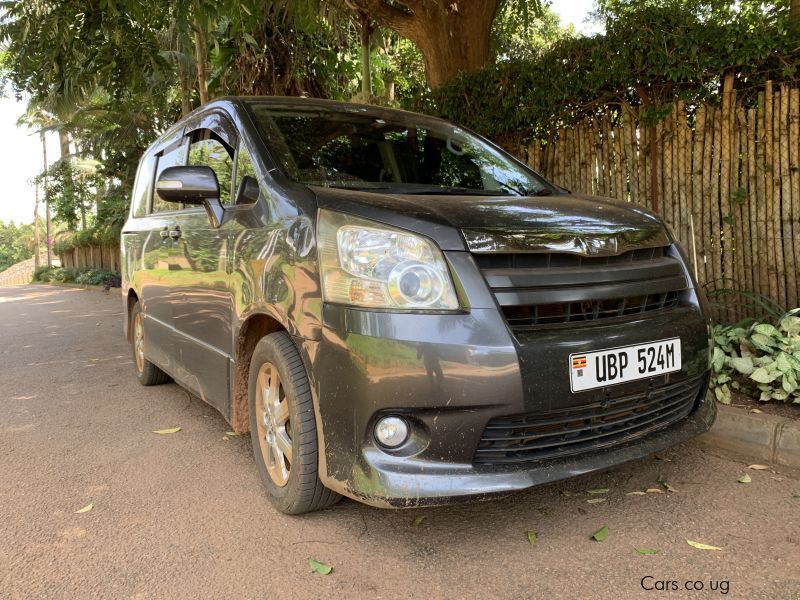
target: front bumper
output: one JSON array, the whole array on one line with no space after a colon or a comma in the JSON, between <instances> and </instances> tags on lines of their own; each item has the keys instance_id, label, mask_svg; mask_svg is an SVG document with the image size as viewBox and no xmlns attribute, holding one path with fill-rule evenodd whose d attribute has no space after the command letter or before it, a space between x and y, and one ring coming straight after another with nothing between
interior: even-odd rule
<instances>
[{"instance_id":1,"label":"front bumper","mask_svg":"<svg viewBox=\"0 0 800 600\"><path fill-rule=\"evenodd\" d=\"M456 502L487 499L494 495L508 493L593 472L645 457L690 439L708 431L716 418L716 407L713 394L708 393L706 398L688 417L673 425L629 443L573 457L552 460L532 468L507 467L490 471L457 465L428 463L411 468L401 459L389 456L375 448L365 449L360 471L354 473L354 485L346 489L344 493L368 504L379 507L407 508L448 504Z\"/></svg>"},{"instance_id":2,"label":"front bumper","mask_svg":"<svg viewBox=\"0 0 800 600\"><path fill-rule=\"evenodd\" d=\"M444 504L515 491L605 468L649 455L707 431L715 417L715 403L704 394L708 377L708 341L705 321L697 307L687 305L635 320L549 331L514 337L497 308L472 308L469 313L428 315L379 312L325 305L322 340L297 339L313 386L320 449L320 478L332 490L372 505L386 507L409 507ZM637 388L670 384L691 379L702 382L702 390L689 415L665 427L607 448L596 447L580 455L509 465L475 465L475 453L488 422L495 418L546 411L561 406L579 406L607 397L641 390ZM574 394L568 390L568 354L665 338L664 332L681 338L684 351L682 371L650 381ZM380 448L372 434L376 419L385 414L402 414L412 425L413 435L401 448L391 451Z\"/></svg>"}]
</instances>

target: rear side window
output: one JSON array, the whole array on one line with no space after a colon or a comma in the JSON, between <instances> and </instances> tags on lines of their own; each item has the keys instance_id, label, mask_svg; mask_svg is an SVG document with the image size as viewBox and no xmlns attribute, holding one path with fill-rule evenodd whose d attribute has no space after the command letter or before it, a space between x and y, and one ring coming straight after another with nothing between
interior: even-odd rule
<instances>
[{"instance_id":1,"label":"rear side window","mask_svg":"<svg viewBox=\"0 0 800 600\"><path fill-rule=\"evenodd\" d=\"M224 143L209 130L205 129L195 132L194 140L189 147L188 166L208 166L214 170L220 187L220 202L225 205L231 204L231 195L233 171L233 150Z\"/></svg>"},{"instance_id":2,"label":"rear side window","mask_svg":"<svg viewBox=\"0 0 800 600\"><path fill-rule=\"evenodd\" d=\"M154 156L150 154L145 154L141 160L137 173L132 194L131 207L131 215L134 217L141 217L146 215L151 193L153 188L153 169L155 162Z\"/></svg>"},{"instance_id":3,"label":"rear side window","mask_svg":"<svg viewBox=\"0 0 800 600\"><path fill-rule=\"evenodd\" d=\"M157 158L157 164L155 176L155 181L166 168L174 166L182 166L186 165L186 153L187 147L184 138L180 141L164 150ZM180 205L175 203L163 201L157 193L153 193L152 212L163 212L180 210Z\"/></svg>"}]
</instances>

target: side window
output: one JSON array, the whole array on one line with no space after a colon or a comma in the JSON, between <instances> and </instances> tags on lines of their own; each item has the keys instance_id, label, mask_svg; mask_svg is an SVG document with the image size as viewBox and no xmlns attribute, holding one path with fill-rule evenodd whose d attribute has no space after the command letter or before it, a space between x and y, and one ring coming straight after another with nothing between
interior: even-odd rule
<instances>
[{"instance_id":1,"label":"side window","mask_svg":"<svg viewBox=\"0 0 800 600\"><path fill-rule=\"evenodd\" d=\"M210 166L216 174L220 189L220 202L225 205L231 204L231 194L233 170L233 150L210 130L204 129L194 132L193 140L189 148L188 166Z\"/></svg>"},{"instance_id":2,"label":"side window","mask_svg":"<svg viewBox=\"0 0 800 600\"><path fill-rule=\"evenodd\" d=\"M153 188L153 169L155 160L152 154L146 153L141 159L137 173L132 194L131 207L131 215L134 217L141 217L146 215L149 201L150 194Z\"/></svg>"},{"instance_id":3,"label":"side window","mask_svg":"<svg viewBox=\"0 0 800 600\"><path fill-rule=\"evenodd\" d=\"M253 161L249 152L244 143L240 141L237 157L236 180L236 195L234 201L238 204L252 204L257 199L252 192L253 186L258 187L258 199L262 195ZM245 189L249 186L249 189Z\"/></svg>"},{"instance_id":4,"label":"side window","mask_svg":"<svg viewBox=\"0 0 800 600\"><path fill-rule=\"evenodd\" d=\"M179 142L167 148L158 156L155 176L154 181L156 181L165 168L176 166L181 166L186 164L186 144L183 138ZM163 212L179 210L181 205L171 202L167 202L161 199L157 193L153 193L152 212Z\"/></svg>"}]
</instances>

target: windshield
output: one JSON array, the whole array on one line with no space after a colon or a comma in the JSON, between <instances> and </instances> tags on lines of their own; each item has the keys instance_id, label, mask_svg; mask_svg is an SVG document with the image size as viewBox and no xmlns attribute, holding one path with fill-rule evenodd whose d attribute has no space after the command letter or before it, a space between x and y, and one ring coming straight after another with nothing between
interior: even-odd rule
<instances>
[{"instance_id":1,"label":"windshield","mask_svg":"<svg viewBox=\"0 0 800 600\"><path fill-rule=\"evenodd\" d=\"M312 108L291 108L256 102L250 105L261 133L286 175L298 182L310 185L406 194L464 194L529 196L551 194L555 189L533 173L473 135L446 123L422 126L413 120L413 115L384 118L353 111Z\"/></svg>"}]
</instances>

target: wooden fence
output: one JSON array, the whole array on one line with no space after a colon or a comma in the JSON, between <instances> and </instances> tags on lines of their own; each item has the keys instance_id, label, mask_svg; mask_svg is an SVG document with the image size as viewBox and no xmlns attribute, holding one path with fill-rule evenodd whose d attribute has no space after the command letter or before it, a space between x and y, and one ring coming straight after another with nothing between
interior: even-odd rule
<instances>
[{"instance_id":1,"label":"wooden fence","mask_svg":"<svg viewBox=\"0 0 800 600\"><path fill-rule=\"evenodd\" d=\"M102 269L118 272L120 271L120 249L118 245L103 245L101 246L94 246L76 247L59 255L61 261L61 265L65 267L84 267Z\"/></svg>"},{"instance_id":2,"label":"wooden fence","mask_svg":"<svg viewBox=\"0 0 800 600\"><path fill-rule=\"evenodd\" d=\"M526 149L528 163L549 178L574 192L604 195L645 205L660 215L669 224L693 261L699 281L712 289L732 288L760 293L789 308L800 306L798 271L800 264L800 89L767 84L756 106L747 106L738 100L732 76L725 78L721 106L688 107L676 101L669 116L654 127L641 126L637 110L627 106L610 107L604 114L558 132L554 139ZM745 310L730 308L717 316L733 320L745 315Z\"/></svg>"}]
</instances>

